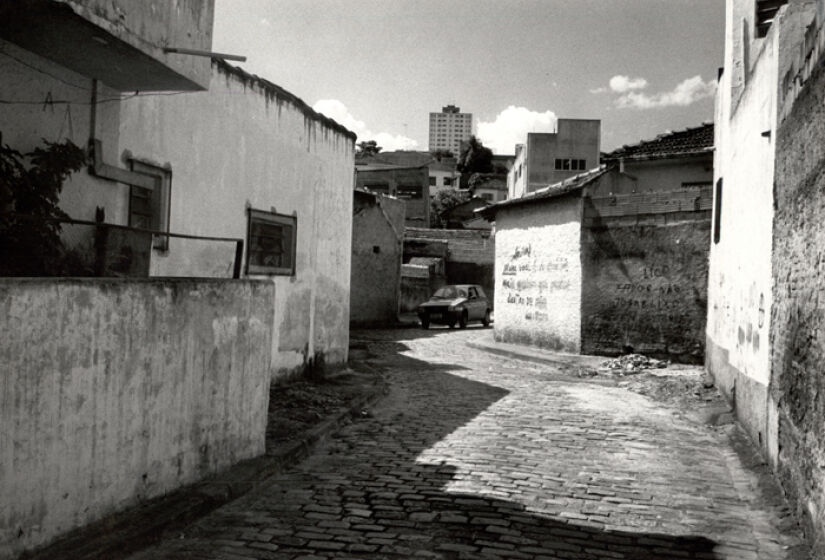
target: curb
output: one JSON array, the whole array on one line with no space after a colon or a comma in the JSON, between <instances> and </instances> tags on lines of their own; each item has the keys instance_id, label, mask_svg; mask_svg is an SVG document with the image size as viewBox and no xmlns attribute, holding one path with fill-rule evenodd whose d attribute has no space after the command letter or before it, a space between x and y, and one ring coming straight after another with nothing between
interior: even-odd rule
<instances>
[{"instance_id":1,"label":"curb","mask_svg":"<svg viewBox=\"0 0 825 560\"><path fill-rule=\"evenodd\" d=\"M568 362L558 359L531 354L518 352L491 346L485 344L472 341L468 341L464 344L471 348L484 351L493 354L515 359L548 365L565 366L570 365Z\"/></svg>"},{"instance_id":2,"label":"curb","mask_svg":"<svg viewBox=\"0 0 825 560\"><path fill-rule=\"evenodd\" d=\"M82 528L74 530L46 547L25 552L17 560L44 560L58 558L71 558L75 560L118 560L145 549L159 541L169 532L178 531L222 506L243 496L258 487L271 477L284 471L305 459L328 437L341 429L355 416L386 394L386 384L380 381L373 390L359 397L311 430L300 440L286 444L255 458L243 461L205 479L111 515Z\"/></svg>"},{"instance_id":3,"label":"curb","mask_svg":"<svg viewBox=\"0 0 825 560\"><path fill-rule=\"evenodd\" d=\"M567 382L595 384L609 386L614 386L618 385L618 380L611 377L594 376L579 377L568 371L572 368L587 368L592 369L592 367L576 357L572 355L568 358L555 358L549 355L542 355L528 349L520 351L499 347L482 342L472 341L466 341L465 345L471 348L500 356L559 368L558 376Z\"/></svg>"}]
</instances>

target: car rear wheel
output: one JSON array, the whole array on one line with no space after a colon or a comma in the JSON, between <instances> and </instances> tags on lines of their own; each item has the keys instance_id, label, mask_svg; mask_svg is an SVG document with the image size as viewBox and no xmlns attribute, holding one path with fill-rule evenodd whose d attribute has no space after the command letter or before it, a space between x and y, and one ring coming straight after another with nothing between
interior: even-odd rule
<instances>
[{"instance_id":1,"label":"car rear wheel","mask_svg":"<svg viewBox=\"0 0 825 560\"><path fill-rule=\"evenodd\" d=\"M489 327L491 321L489 308L485 313L483 320L482 318L482 323L484 327Z\"/></svg>"},{"instance_id":2,"label":"car rear wheel","mask_svg":"<svg viewBox=\"0 0 825 560\"><path fill-rule=\"evenodd\" d=\"M468 322L468 318L467 311L464 311L461 315L459 319L459 327L463 329L466 328Z\"/></svg>"}]
</instances>

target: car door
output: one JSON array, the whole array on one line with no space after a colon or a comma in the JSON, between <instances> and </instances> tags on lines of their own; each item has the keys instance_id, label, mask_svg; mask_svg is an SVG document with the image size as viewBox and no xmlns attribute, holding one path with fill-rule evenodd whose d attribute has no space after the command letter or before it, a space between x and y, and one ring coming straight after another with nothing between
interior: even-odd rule
<instances>
[{"instance_id":1,"label":"car door","mask_svg":"<svg viewBox=\"0 0 825 560\"><path fill-rule=\"evenodd\" d=\"M478 291L475 287L471 286L468 289L468 318L471 320L481 319L484 314L484 310L479 308L484 307L484 302L479 297Z\"/></svg>"}]
</instances>

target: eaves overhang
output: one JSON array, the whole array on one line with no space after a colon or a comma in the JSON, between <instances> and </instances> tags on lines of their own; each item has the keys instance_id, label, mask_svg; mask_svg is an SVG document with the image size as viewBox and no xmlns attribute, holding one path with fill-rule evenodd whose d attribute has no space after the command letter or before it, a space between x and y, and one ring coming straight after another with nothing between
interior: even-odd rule
<instances>
[{"instance_id":1,"label":"eaves overhang","mask_svg":"<svg viewBox=\"0 0 825 560\"><path fill-rule=\"evenodd\" d=\"M474 212L489 221L494 221L498 211L541 202L571 194L578 193L586 187L607 173L612 168L605 165L601 166L549 186L531 192L521 197L501 201L476 210Z\"/></svg>"},{"instance_id":2,"label":"eaves overhang","mask_svg":"<svg viewBox=\"0 0 825 560\"><path fill-rule=\"evenodd\" d=\"M76 0L29 0L19 1L3 0L0 4L0 38L89 78L98 80L110 88L122 92L143 91L198 91L207 89L211 74L209 59L164 52L164 46L187 46L153 44L128 27L124 21L134 21L161 27L164 21L153 21L147 7L137 0L124 6L138 13L130 19L122 13L123 21L114 21L93 3ZM194 46L211 48L211 29L213 0L202 0L202 10L210 10L200 18L209 25L207 30L192 29L189 35L203 33L205 37L192 39ZM186 30L175 30L180 35ZM165 22L171 28L174 22Z\"/></svg>"}]
</instances>

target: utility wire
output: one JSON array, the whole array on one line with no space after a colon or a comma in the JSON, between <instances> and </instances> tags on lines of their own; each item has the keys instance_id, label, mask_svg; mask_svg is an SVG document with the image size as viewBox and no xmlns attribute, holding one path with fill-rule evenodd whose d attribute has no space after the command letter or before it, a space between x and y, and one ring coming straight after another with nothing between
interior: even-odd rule
<instances>
[{"instance_id":1,"label":"utility wire","mask_svg":"<svg viewBox=\"0 0 825 560\"><path fill-rule=\"evenodd\" d=\"M0 105L65 105L69 105L73 104L80 105L91 105L91 101L55 100L41 101L27 100L12 100L0 99ZM123 101L139 97L166 96L171 96L192 93L194 92L182 91L178 92L166 92L144 93L136 92L132 94L122 97L98 99L97 104L110 102Z\"/></svg>"},{"instance_id":2,"label":"utility wire","mask_svg":"<svg viewBox=\"0 0 825 560\"><path fill-rule=\"evenodd\" d=\"M91 91L91 87L82 86L71 83L61 78L46 71L36 67L4 51L0 50L0 54L12 59L21 64L27 67L40 73L48 76L69 86L86 91Z\"/></svg>"}]
</instances>

